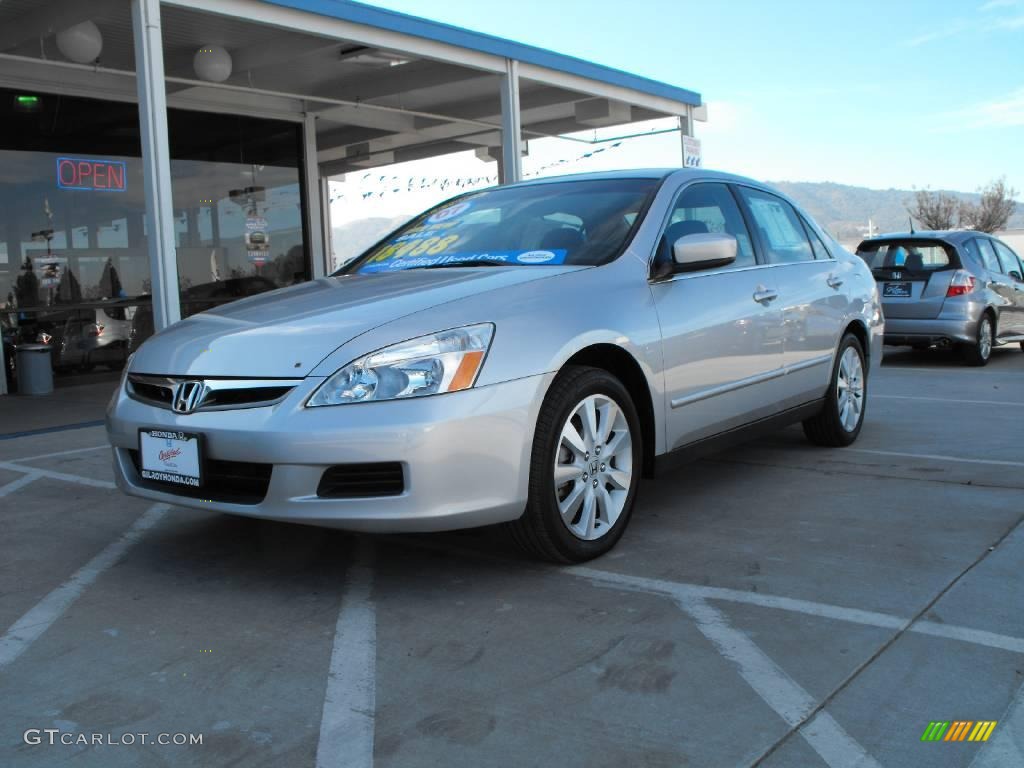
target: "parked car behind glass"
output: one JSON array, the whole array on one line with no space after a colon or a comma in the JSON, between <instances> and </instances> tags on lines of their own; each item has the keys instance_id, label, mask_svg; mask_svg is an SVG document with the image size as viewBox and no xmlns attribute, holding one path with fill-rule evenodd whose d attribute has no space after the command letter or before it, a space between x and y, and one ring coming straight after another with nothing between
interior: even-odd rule
<instances>
[{"instance_id":1,"label":"parked car behind glass","mask_svg":"<svg viewBox=\"0 0 1024 768\"><path fill-rule=\"evenodd\" d=\"M87 371L99 364L118 370L125 362L129 353L128 345L131 322L128 318L125 307L106 307L102 308L69 310L62 312L47 313L40 316L40 329L36 335L36 341L50 346L52 350L52 363L55 370L62 371L72 370Z\"/></svg>"},{"instance_id":2,"label":"parked car behind glass","mask_svg":"<svg viewBox=\"0 0 1024 768\"><path fill-rule=\"evenodd\" d=\"M136 353L107 414L118 485L131 495L236 514L370 531L427 531L508 522L513 537L532 554L558 562L586 560L612 548L628 524L641 476L769 428L800 421L812 443L840 447L855 441L864 423L869 369L879 362L883 323L876 285L863 261L846 252L785 197L754 181L704 170L620 172L538 180L460 196L420 215L330 277L244 299L188 318L150 338Z\"/></svg>"},{"instance_id":3,"label":"parked car behind glass","mask_svg":"<svg viewBox=\"0 0 1024 768\"><path fill-rule=\"evenodd\" d=\"M987 234L970 231L924 232L884 235L863 241L856 250L869 266L880 287L886 323L884 343L892 345L909 345L919 349L935 346L957 346L968 364L982 366L988 363L993 346L1019 342L1024 349L1024 264L1005 243Z\"/></svg>"}]
</instances>

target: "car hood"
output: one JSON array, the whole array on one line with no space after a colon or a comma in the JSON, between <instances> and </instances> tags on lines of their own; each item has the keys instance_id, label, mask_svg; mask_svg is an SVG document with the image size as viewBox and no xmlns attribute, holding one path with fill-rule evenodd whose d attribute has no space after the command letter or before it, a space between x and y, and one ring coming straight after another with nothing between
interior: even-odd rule
<instances>
[{"instance_id":1,"label":"car hood","mask_svg":"<svg viewBox=\"0 0 1024 768\"><path fill-rule=\"evenodd\" d=\"M365 332L399 318L472 295L542 279L584 267L562 266L558 267L500 267L404 271L395 273L328 277L247 298L190 317L158 333L142 345L131 362L132 372L181 376L303 378L334 350ZM444 329L423 327L424 334ZM469 318L467 322L487 321L482 318Z\"/></svg>"}]
</instances>

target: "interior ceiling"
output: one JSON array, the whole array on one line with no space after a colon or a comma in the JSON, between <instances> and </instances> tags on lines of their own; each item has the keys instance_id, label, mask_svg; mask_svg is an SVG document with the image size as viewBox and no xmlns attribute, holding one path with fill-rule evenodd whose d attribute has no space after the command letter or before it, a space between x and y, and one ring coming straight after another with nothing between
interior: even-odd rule
<instances>
[{"instance_id":1,"label":"interior ceiling","mask_svg":"<svg viewBox=\"0 0 1024 768\"><path fill-rule=\"evenodd\" d=\"M366 48L350 42L282 30L248 21L174 6L161 8L168 94L213 99L226 96L225 90L198 83L183 83L176 79L196 80L191 61L197 48L206 45L221 45L233 55L233 73L225 84L246 89L249 101L257 108L260 100L276 93L300 98L304 109L317 115L318 151L322 168L329 174L500 143L499 76L450 63L413 58L400 52ZM104 35L100 67L129 72L134 68L133 42L128 0L1 0L0 5L0 52L37 59L64 60L57 48L53 31L90 18ZM665 116L650 110L608 102L580 111L579 102L595 101L588 94L520 80L521 122L525 139Z\"/></svg>"}]
</instances>

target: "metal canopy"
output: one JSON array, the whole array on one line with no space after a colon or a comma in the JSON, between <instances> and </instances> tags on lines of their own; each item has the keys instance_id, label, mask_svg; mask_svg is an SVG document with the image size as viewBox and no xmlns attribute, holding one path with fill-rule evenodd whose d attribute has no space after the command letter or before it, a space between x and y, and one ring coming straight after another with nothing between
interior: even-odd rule
<instances>
[{"instance_id":1,"label":"metal canopy","mask_svg":"<svg viewBox=\"0 0 1024 768\"><path fill-rule=\"evenodd\" d=\"M519 181L524 140L677 115L685 132L706 115L698 93L541 49L345 0L0 0L0 86L138 103L147 191L146 204L151 270L154 280L154 316L158 330L179 317L166 107L290 120L303 125L305 164L303 170L306 225L313 277L320 276L333 267L326 245L327 216L323 179L339 173L473 149L498 160L500 183ZM91 64L69 63L57 49L56 34L85 20L95 23L104 38L100 58ZM232 74L222 83L199 80L192 63L197 50L219 45L231 53Z\"/></svg>"},{"instance_id":2,"label":"metal canopy","mask_svg":"<svg viewBox=\"0 0 1024 768\"><path fill-rule=\"evenodd\" d=\"M475 148L501 146L503 86L511 60L518 71L519 122L524 140L666 116L703 119L700 94L563 55L435 22L343 0L163 0L162 35L168 106L217 111L243 110L248 114L299 120L315 117L317 160L322 176ZM136 100L134 49L128 0L6 0L0 4L0 84L131 100ZM93 20L103 33L103 51L96 66L70 65L56 49L54 33L84 20ZM234 72L224 84L198 81L191 64L196 50L203 45L221 45L231 53Z\"/></svg>"}]
</instances>

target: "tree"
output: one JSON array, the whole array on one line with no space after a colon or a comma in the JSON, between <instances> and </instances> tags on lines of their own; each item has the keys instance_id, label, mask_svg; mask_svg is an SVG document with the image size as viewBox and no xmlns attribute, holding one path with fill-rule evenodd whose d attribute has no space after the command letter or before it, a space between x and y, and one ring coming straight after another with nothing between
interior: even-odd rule
<instances>
[{"instance_id":1,"label":"tree","mask_svg":"<svg viewBox=\"0 0 1024 768\"><path fill-rule=\"evenodd\" d=\"M960 217L962 226L982 232L991 233L1004 228L1014 212L1016 205L1014 198L1017 194L1017 189L1007 189L1005 176L989 183L985 188L979 190L981 197L978 204L964 202L961 206Z\"/></svg>"},{"instance_id":2,"label":"tree","mask_svg":"<svg viewBox=\"0 0 1024 768\"><path fill-rule=\"evenodd\" d=\"M957 226L959 218L960 202L957 198L944 192L932 192L928 190L917 190L914 199L912 206L907 206L908 213L928 230L949 230Z\"/></svg>"}]
</instances>

